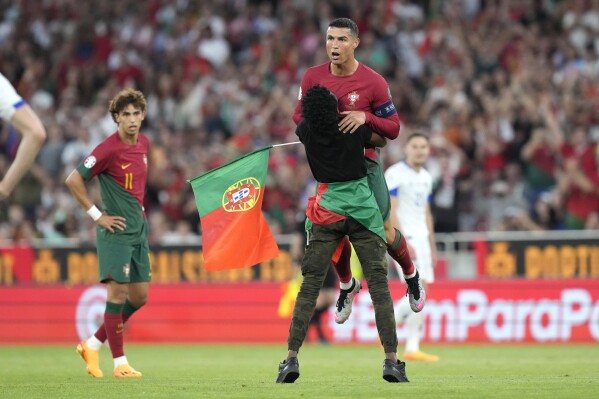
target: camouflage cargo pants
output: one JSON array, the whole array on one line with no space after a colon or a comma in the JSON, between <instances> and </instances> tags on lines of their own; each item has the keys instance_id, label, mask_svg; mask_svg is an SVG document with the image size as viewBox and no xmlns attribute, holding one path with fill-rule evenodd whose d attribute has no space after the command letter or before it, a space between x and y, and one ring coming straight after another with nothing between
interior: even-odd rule
<instances>
[{"instance_id":1,"label":"camouflage cargo pants","mask_svg":"<svg viewBox=\"0 0 599 399\"><path fill-rule=\"evenodd\" d=\"M393 304L387 280L386 244L379 236L367 229L352 218L347 218L341 221L326 225L313 224L308 237L308 243L301 267L302 273L304 278L296 300L288 337L288 350L298 351L304 341L319 292L322 286L335 249L343 236L348 235L360 260L374 307L376 324L381 342L386 353L397 351L397 338Z\"/></svg>"}]
</instances>

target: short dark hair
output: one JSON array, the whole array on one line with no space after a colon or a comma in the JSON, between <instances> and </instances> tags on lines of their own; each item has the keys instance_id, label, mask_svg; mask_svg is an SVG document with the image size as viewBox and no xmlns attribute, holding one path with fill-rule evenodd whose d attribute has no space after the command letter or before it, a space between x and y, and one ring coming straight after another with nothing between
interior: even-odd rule
<instances>
[{"instance_id":1,"label":"short dark hair","mask_svg":"<svg viewBox=\"0 0 599 399\"><path fill-rule=\"evenodd\" d=\"M425 139L428 142L430 142L430 139L428 135L422 132L418 131L416 132L414 132L409 135L406 140L405 142L406 146L412 139L420 137Z\"/></svg>"},{"instance_id":2,"label":"short dark hair","mask_svg":"<svg viewBox=\"0 0 599 399\"><path fill-rule=\"evenodd\" d=\"M145 112L147 105L146 99L143 94L139 91L131 88L127 88L119 92L109 103L109 111L113 119L116 123L116 118L120 113L123 110L131 103L135 108L139 108L143 112Z\"/></svg>"},{"instance_id":3,"label":"short dark hair","mask_svg":"<svg viewBox=\"0 0 599 399\"><path fill-rule=\"evenodd\" d=\"M352 20L348 18L337 18L330 22L328 26L329 27L341 28L345 28L350 29L352 36L357 37L359 36L359 30L357 24Z\"/></svg>"},{"instance_id":4,"label":"short dark hair","mask_svg":"<svg viewBox=\"0 0 599 399\"><path fill-rule=\"evenodd\" d=\"M301 100L301 112L303 117L309 125L311 129L325 131L330 130L332 127L337 132L338 107L338 103L336 98L333 93L329 91L326 87L319 85L315 85L307 91Z\"/></svg>"}]
</instances>

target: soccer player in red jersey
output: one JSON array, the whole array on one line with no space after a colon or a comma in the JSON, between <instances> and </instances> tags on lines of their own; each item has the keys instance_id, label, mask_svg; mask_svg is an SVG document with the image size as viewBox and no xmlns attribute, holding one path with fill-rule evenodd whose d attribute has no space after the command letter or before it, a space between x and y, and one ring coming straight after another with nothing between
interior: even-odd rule
<instances>
[{"instance_id":1,"label":"soccer player in red jersey","mask_svg":"<svg viewBox=\"0 0 599 399\"><path fill-rule=\"evenodd\" d=\"M131 88L118 93L110 103L109 110L118 127L117 131L97 146L92 152L66 179L66 184L73 195L97 225L97 249L100 279L107 287L107 300L103 323L94 335L77 346L77 351L86 362L88 372L98 379L104 375L99 367L99 350L107 338L114 362L113 376L117 378L137 378L143 375L130 366L124 352L123 327L132 314L146 303L151 275L148 240L148 226L143 204L147 175L147 162L149 143L148 138L139 132L145 116L147 102L142 93ZM103 211L99 210L90 199L85 183L95 176L98 176L103 206Z\"/></svg>"},{"instance_id":2,"label":"soccer player in red jersey","mask_svg":"<svg viewBox=\"0 0 599 399\"><path fill-rule=\"evenodd\" d=\"M329 25L326 34L326 49L330 62L310 68L304 74L293 118L297 125L301 120L301 95L316 84L327 87L338 98L339 110L342 118L339 123L340 130L346 133L353 134L361 125L366 124L375 132L391 140L398 138L400 127L400 121L393 103L388 85L382 76L355 59L354 52L360 42L358 28L354 21L346 18L334 19ZM406 240L403 236L392 224L390 218L390 198L379 157L380 151L375 148L366 148L364 154L368 172L368 182L374 194L383 218L388 252L400 265L406 280L411 307L414 312L419 312L424 307L425 295L417 271L410 257ZM340 279L340 293L335 314L335 321L340 324L346 321L351 313L353 300L361 288L359 281L352 277L350 263L351 250L349 242L346 237L337 249L332 260Z\"/></svg>"},{"instance_id":3,"label":"soccer player in red jersey","mask_svg":"<svg viewBox=\"0 0 599 399\"><path fill-rule=\"evenodd\" d=\"M363 125L353 134L343 134L337 124L338 103L336 98L327 88L317 85L307 90L302 101L302 114L305 119L297 126L296 133L303 144L311 171L318 184L318 194L310 198L306 213L308 220L306 227L308 236L306 249L300 269L304 278L297 296L288 335L288 350L286 359L280 363L276 383L293 383L300 375L298 354L307 333L309 319L314 310L319 290L330 267L330 260L336 248L345 236L349 236L362 265L372 301L379 338L385 354L383 366L383 378L389 382L409 382L405 370L405 363L397 358L397 335L392 300L388 284L384 226L377 202L367 181L367 169L362 157L363 149L366 144L381 146L386 145L386 139L376 134L367 126Z\"/></svg>"}]
</instances>

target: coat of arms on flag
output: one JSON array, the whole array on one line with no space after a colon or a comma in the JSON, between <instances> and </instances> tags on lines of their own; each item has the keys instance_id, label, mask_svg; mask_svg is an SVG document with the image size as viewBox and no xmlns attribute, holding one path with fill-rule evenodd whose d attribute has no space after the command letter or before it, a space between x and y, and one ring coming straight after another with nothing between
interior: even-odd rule
<instances>
[{"instance_id":1,"label":"coat of arms on flag","mask_svg":"<svg viewBox=\"0 0 599 399\"><path fill-rule=\"evenodd\" d=\"M279 255L279 249L261 210L264 193L264 183L266 179L270 147L265 147L190 180L198 209L202 226L202 240L204 259L207 271L213 271L249 267Z\"/></svg>"}]
</instances>

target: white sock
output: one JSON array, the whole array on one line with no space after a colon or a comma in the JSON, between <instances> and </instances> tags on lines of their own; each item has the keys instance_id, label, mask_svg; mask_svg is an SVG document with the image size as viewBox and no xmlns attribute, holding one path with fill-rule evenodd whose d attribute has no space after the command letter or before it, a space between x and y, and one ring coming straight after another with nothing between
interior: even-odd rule
<instances>
[{"instance_id":1,"label":"white sock","mask_svg":"<svg viewBox=\"0 0 599 399\"><path fill-rule=\"evenodd\" d=\"M419 351L419 347L421 328L424 317L423 312L415 313L412 312L408 317L406 321L407 332L407 336L405 350L406 353L415 352Z\"/></svg>"},{"instance_id":2,"label":"white sock","mask_svg":"<svg viewBox=\"0 0 599 399\"><path fill-rule=\"evenodd\" d=\"M340 282L340 289L348 290L352 287L354 280L353 276L352 278L349 282L345 283L344 282Z\"/></svg>"},{"instance_id":3,"label":"white sock","mask_svg":"<svg viewBox=\"0 0 599 399\"><path fill-rule=\"evenodd\" d=\"M404 273L404 279L409 279L415 277L417 270L418 269L414 268L414 272L412 274L408 275L405 275Z\"/></svg>"},{"instance_id":4,"label":"white sock","mask_svg":"<svg viewBox=\"0 0 599 399\"><path fill-rule=\"evenodd\" d=\"M119 366L124 364L128 364L128 362L126 356L120 356L122 357L113 358L115 368Z\"/></svg>"},{"instance_id":5,"label":"white sock","mask_svg":"<svg viewBox=\"0 0 599 399\"><path fill-rule=\"evenodd\" d=\"M92 335L88 340L87 338L86 343L89 348L96 351L100 350L103 344L102 342L95 337L95 335Z\"/></svg>"},{"instance_id":6,"label":"white sock","mask_svg":"<svg viewBox=\"0 0 599 399\"><path fill-rule=\"evenodd\" d=\"M408 297L404 295L399 304L396 306L395 311L395 315L396 323L399 324L405 322L409 315L413 313L410 306Z\"/></svg>"}]
</instances>

